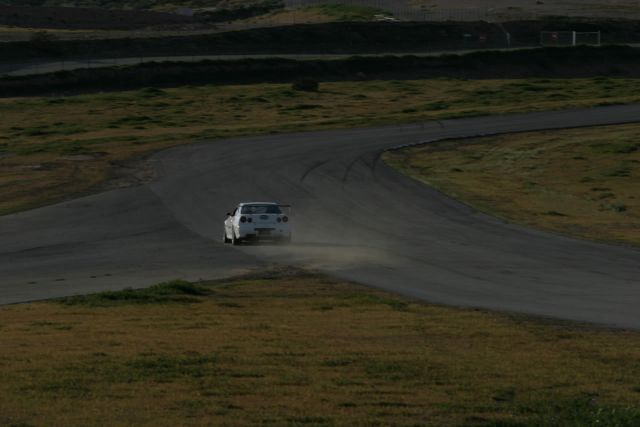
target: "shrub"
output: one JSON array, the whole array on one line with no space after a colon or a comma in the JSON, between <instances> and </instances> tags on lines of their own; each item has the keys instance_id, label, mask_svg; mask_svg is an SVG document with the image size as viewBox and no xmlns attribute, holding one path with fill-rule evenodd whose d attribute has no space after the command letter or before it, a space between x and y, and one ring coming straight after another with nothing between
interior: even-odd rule
<instances>
[{"instance_id":1,"label":"shrub","mask_svg":"<svg viewBox=\"0 0 640 427\"><path fill-rule=\"evenodd\" d=\"M319 90L319 82L313 79L307 78L303 79L300 79L293 82L292 87L293 90L301 91L316 92Z\"/></svg>"},{"instance_id":2,"label":"shrub","mask_svg":"<svg viewBox=\"0 0 640 427\"><path fill-rule=\"evenodd\" d=\"M56 43L58 41L58 37L56 35L46 31L37 31L31 35L29 39L29 43L34 50L44 53L51 54L58 54L59 52Z\"/></svg>"}]
</instances>

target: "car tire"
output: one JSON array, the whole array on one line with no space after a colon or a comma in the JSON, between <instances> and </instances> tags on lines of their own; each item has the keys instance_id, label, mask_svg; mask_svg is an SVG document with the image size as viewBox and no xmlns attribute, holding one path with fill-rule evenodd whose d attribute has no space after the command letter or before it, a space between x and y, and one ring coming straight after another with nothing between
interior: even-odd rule
<instances>
[{"instance_id":1,"label":"car tire","mask_svg":"<svg viewBox=\"0 0 640 427\"><path fill-rule=\"evenodd\" d=\"M236 232L232 231L231 244L234 246L236 246L240 244L240 239L236 238L235 233Z\"/></svg>"}]
</instances>

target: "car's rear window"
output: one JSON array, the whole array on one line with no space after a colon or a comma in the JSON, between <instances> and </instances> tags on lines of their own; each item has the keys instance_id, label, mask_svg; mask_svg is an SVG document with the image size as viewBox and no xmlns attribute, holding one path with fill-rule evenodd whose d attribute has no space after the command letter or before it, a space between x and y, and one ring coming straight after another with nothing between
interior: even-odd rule
<instances>
[{"instance_id":1,"label":"car's rear window","mask_svg":"<svg viewBox=\"0 0 640 427\"><path fill-rule=\"evenodd\" d=\"M281 214L282 212L279 206L275 205L246 205L242 207L241 213L244 214Z\"/></svg>"}]
</instances>

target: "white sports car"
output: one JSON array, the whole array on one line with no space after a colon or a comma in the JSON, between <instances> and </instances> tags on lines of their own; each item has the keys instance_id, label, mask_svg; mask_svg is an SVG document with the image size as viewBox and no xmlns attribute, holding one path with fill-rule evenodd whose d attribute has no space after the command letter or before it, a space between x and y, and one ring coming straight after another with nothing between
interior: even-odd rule
<instances>
[{"instance_id":1,"label":"white sports car","mask_svg":"<svg viewBox=\"0 0 640 427\"><path fill-rule=\"evenodd\" d=\"M253 241L268 240L285 243L290 243L291 239L291 227L288 216L284 209L290 209L290 205L281 205L276 203L266 202L252 202L250 203L240 203L232 213L227 213L227 218L224 222L224 243L231 243L235 246L243 241Z\"/></svg>"}]
</instances>

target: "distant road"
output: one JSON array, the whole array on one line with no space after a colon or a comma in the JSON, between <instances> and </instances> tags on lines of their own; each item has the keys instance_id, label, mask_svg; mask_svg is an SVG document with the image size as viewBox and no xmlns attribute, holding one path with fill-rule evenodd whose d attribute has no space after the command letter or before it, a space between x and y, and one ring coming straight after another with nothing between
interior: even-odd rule
<instances>
[{"instance_id":1,"label":"distant road","mask_svg":"<svg viewBox=\"0 0 640 427\"><path fill-rule=\"evenodd\" d=\"M151 158L160 176L153 182L139 187L116 190L10 216L0 217L0 304L130 287L141 287L176 278L193 280L217 278L276 263L317 268L336 276L435 303L509 311L583 321L610 326L640 328L640 249L572 239L510 224L478 212L396 172L378 159L382 151L391 147L446 138L640 121L640 104L589 109L482 117L373 128L239 138L179 147L161 152ZM221 244L224 215L239 202L252 200L276 201L293 204L294 245L288 246L231 246Z\"/></svg>"}]
</instances>

